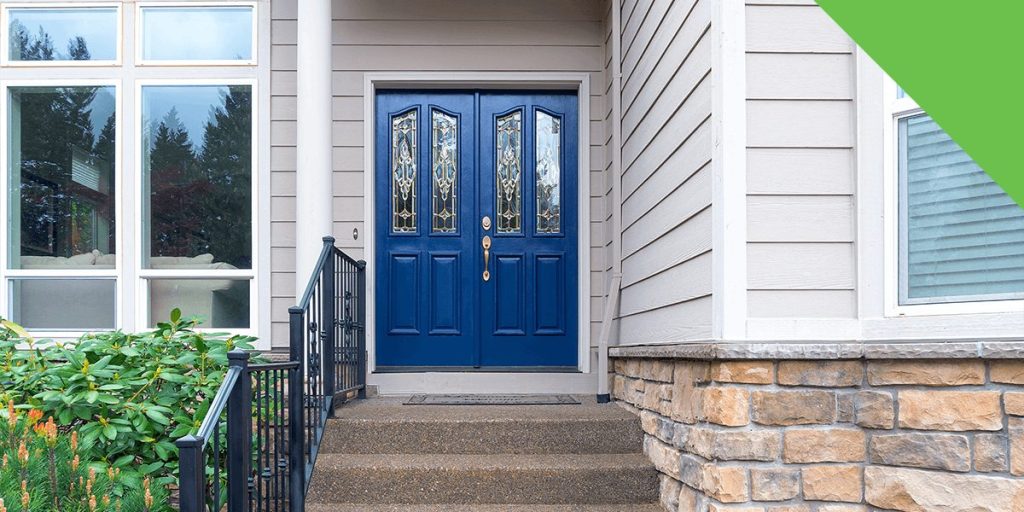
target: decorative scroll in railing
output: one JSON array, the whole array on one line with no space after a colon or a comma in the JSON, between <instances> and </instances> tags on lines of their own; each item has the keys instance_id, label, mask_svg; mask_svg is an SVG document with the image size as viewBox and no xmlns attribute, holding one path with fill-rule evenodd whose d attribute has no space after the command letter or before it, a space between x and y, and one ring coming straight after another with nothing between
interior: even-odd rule
<instances>
[{"instance_id":1,"label":"decorative scroll in railing","mask_svg":"<svg viewBox=\"0 0 1024 512\"><path fill-rule=\"evenodd\" d=\"M241 350L229 353L230 368L197 433L177 440L180 462L180 511L185 512L264 512L303 512L305 496L316 459L326 422L340 402L365 396L366 353L365 346L365 263L353 259L334 247L334 238L324 237L324 245L313 274L298 306L290 308L290 362L248 365L249 355Z\"/></svg>"}]
</instances>

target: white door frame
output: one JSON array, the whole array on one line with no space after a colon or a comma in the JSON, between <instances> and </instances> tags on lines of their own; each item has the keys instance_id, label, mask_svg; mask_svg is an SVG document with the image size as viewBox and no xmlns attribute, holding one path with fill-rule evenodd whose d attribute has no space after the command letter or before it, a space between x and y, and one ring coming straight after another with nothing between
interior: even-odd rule
<instances>
[{"instance_id":1,"label":"white door frame","mask_svg":"<svg viewBox=\"0 0 1024 512\"><path fill-rule=\"evenodd\" d=\"M364 74L364 174L363 185L364 253L367 264L366 333L368 356L369 385L378 385L382 393L397 394L412 392L560 392L589 393L596 390L591 368L590 339L590 267L590 77L588 73L528 72L380 72ZM578 373L559 374L464 372L410 373L375 374L375 246L376 236L374 208L375 156L375 90L382 89L543 89L576 91L578 99L579 134L578 183L578 282Z\"/></svg>"}]
</instances>

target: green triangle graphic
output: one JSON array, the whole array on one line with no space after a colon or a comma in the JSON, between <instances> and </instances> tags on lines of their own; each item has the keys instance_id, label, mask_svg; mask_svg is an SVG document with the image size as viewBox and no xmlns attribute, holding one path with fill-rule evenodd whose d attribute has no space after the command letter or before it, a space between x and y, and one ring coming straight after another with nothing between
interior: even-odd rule
<instances>
[{"instance_id":1,"label":"green triangle graphic","mask_svg":"<svg viewBox=\"0 0 1024 512\"><path fill-rule=\"evenodd\" d=\"M1024 65L1024 0L817 0L818 4L933 118L1018 205L1024 206Z\"/></svg>"}]
</instances>

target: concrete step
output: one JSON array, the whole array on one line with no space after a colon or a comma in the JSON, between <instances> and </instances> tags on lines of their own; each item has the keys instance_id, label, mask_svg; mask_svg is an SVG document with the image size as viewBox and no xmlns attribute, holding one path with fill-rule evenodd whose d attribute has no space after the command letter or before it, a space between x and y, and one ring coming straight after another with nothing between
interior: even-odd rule
<instances>
[{"instance_id":1,"label":"concrete step","mask_svg":"<svg viewBox=\"0 0 1024 512\"><path fill-rule=\"evenodd\" d=\"M546 504L551 505L648 504L658 500L657 471L644 455L639 454L455 455L434 454L424 455L373 455L320 453L307 498L308 503L433 504Z\"/></svg>"},{"instance_id":2,"label":"concrete step","mask_svg":"<svg viewBox=\"0 0 1024 512\"><path fill-rule=\"evenodd\" d=\"M336 418L328 422L320 450L324 453L381 454L595 454L641 453L643 434L637 417L615 405L588 403L582 405L521 407L493 406L405 406L381 400L370 400L345 406L336 411Z\"/></svg>"},{"instance_id":3,"label":"concrete step","mask_svg":"<svg viewBox=\"0 0 1024 512\"><path fill-rule=\"evenodd\" d=\"M539 505L535 504L519 505L452 505L448 504L420 505L397 504L387 505L347 504L307 504L306 512L664 512L659 504L594 505Z\"/></svg>"}]
</instances>

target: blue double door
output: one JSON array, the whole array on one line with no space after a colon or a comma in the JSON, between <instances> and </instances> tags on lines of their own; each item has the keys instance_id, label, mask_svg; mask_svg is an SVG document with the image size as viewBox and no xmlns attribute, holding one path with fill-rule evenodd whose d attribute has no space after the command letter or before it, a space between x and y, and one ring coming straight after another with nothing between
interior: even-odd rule
<instances>
[{"instance_id":1,"label":"blue double door","mask_svg":"<svg viewBox=\"0 0 1024 512\"><path fill-rule=\"evenodd\" d=\"M576 94L557 92L437 91L379 91L376 96L375 139L375 181L376 363L378 371L443 370L576 370L578 361L578 114Z\"/></svg>"}]
</instances>

